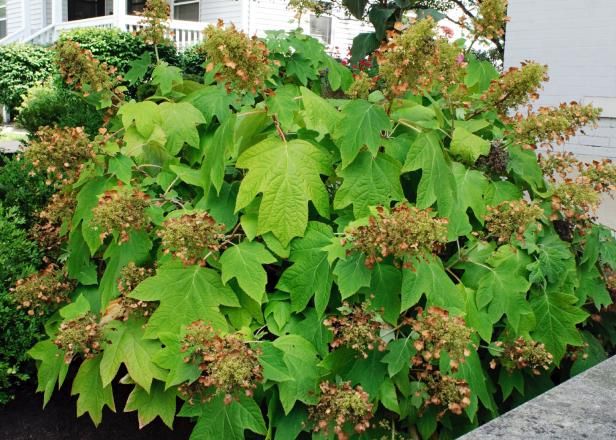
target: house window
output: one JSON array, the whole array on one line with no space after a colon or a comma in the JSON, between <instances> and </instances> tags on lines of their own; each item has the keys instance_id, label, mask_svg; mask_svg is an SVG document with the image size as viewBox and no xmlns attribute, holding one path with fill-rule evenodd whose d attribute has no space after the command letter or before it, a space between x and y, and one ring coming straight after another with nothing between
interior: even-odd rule
<instances>
[{"instance_id":1,"label":"house window","mask_svg":"<svg viewBox=\"0 0 616 440\"><path fill-rule=\"evenodd\" d=\"M146 0L128 0L127 3L127 12L130 16L131 15L137 12L141 12L143 9L145 5Z\"/></svg>"},{"instance_id":2,"label":"house window","mask_svg":"<svg viewBox=\"0 0 616 440\"><path fill-rule=\"evenodd\" d=\"M173 6L173 18L178 20L195 21L199 21L199 0L175 0Z\"/></svg>"},{"instance_id":3,"label":"house window","mask_svg":"<svg viewBox=\"0 0 616 440\"><path fill-rule=\"evenodd\" d=\"M7 11L6 0L0 0L0 38L4 38L7 34Z\"/></svg>"},{"instance_id":4,"label":"house window","mask_svg":"<svg viewBox=\"0 0 616 440\"><path fill-rule=\"evenodd\" d=\"M311 15L310 18L310 35L321 40L324 44L331 44L331 39L332 17Z\"/></svg>"}]
</instances>

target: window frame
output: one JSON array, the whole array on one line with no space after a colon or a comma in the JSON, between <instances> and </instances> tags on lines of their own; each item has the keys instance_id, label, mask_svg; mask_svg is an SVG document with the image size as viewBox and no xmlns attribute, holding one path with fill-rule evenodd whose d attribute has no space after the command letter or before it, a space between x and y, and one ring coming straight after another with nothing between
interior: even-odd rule
<instances>
[{"instance_id":1,"label":"window frame","mask_svg":"<svg viewBox=\"0 0 616 440\"><path fill-rule=\"evenodd\" d=\"M7 0L0 0L0 10L4 9L4 17L0 18L0 22L4 22L4 27L5 29L4 34L0 33L0 40L8 35L8 15Z\"/></svg>"},{"instance_id":2,"label":"window frame","mask_svg":"<svg viewBox=\"0 0 616 440\"><path fill-rule=\"evenodd\" d=\"M195 20L182 20L185 21L193 21L200 22L201 18L201 13L200 0L174 0L172 6L172 18L174 19L178 19L174 16L176 15L175 8L178 7L190 5L195 4L197 5L197 19Z\"/></svg>"},{"instance_id":3,"label":"window frame","mask_svg":"<svg viewBox=\"0 0 616 440\"><path fill-rule=\"evenodd\" d=\"M309 35L320 40L324 44L328 46L332 44L333 38L333 16L322 14L324 15L309 14ZM313 19L317 20L322 19L327 19L329 22L327 36L327 40L323 39L320 34L315 34L312 30L312 21Z\"/></svg>"}]
</instances>

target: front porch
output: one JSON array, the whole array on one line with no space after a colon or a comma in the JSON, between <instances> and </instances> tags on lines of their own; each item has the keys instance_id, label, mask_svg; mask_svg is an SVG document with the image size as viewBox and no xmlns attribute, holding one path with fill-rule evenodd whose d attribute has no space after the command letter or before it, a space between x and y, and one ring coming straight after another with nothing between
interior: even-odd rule
<instances>
[{"instance_id":1,"label":"front porch","mask_svg":"<svg viewBox=\"0 0 616 440\"><path fill-rule=\"evenodd\" d=\"M44 10L44 25L39 31L33 31L30 25L30 19L24 20L24 25L22 29L0 40L0 44L6 44L14 42L25 42L45 45L54 43L61 33L69 30L92 27L103 28L115 28L129 32L136 32L141 26L141 18L135 14L143 9L146 0L47 0ZM170 32L169 37L174 43L178 50L183 50L202 41L202 30L207 24L199 21L198 1L172 2L172 16L191 19L189 20L169 19ZM26 10L28 2L24 1L24 17L29 17L30 11Z\"/></svg>"}]
</instances>

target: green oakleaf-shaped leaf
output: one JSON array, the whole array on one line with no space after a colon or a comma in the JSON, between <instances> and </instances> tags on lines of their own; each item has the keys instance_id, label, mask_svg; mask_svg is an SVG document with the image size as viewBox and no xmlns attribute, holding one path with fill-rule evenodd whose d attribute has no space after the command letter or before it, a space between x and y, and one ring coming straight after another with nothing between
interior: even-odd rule
<instances>
[{"instance_id":1,"label":"green oakleaf-shaped leaf","mask_svg":"<svg viewBox=\"0 0 616 440\"><path fill-rule=\"evenodd\" d=\"M259 407L253 399L242 395L237 400L233 399L229 405L224 402L224 395L221 394L210 401L193 408L185 406L179 414L187 417L198 415L197 423L190 437L191 440L245 440L244 430L248 430L264 436L268 430Z\"/></svg>"},{"instance_id":2,"label":"green oakleaf-shaped leaf","mask_svg":"<svg viewBox=\"0 0 616 440\"><path fill-rule=\"evenodd\" d=\"M509 155L509 160L507 168L516 178L526 183L536 192L540 192L544 190L545 184L543 173L538 163L535 151L522 149L521 146L513 145L508 147Z\"/></svg>"},{"instance_id":3,"label":"green oakleaf-shaped leaf","mask_svg":"<svg viewBox=\"0 0 616 440\"><path fill-rule=\"evenodd\" d=\"M400 314L402 274L399 269L390 264L377 263L372 270L370 289L369 293L374 296L371 301L373 307L377 310L382 309L383 311L382 315L385 320L395 326Z\"/></svg>"},{"instance_id":4,"label":"green oakleaf-shaped leaf","mask_svg":"<svg viewBox=\"0 0 616 440\"><path fill-rule=\"evenodd\" d=\"M379 148L383 143L382 132L391 129L391 121L382 107L364 100L353 100L349 104L345 105L342 111L342 118L336 127L334 136L340 149L342 161L341 167L344 168L353 162L364 146L366 146L374 158L377 154Z\"/></svg>"},{"instance_id":5,"label":"green oakleaf-shaped leaf","mask_svg":"<svg viewBox=\"0 0 616 440\"><path fill-rule=\"evenodd\" d=\"M342 0L342 3L349 11L354 17L360 20L364 18L365 9L368 3L368 0Z\"/></svg>"},{"instance_id":6,"label":"green oakleaf-shaped leaf","mask_svg":"<svg viewBox=\"0 0 616 440\"><path fill-rule=\"evenodd\" d=\"M292 311L297 312L304 310L313 296L315 297L315 307L319 316L323 314L329 301L330 293L333 281L328 261L328 253L323 248L331 243L333 232L330 226L317 222L310 222L304 237L292 240L290 259L294 264L283 273L276 288L291 294Z\"/></svg>"},{"instance_id":7,"label":"green oakleaf-shaped leaf","mask_svg":"<svg viewBox=\"0 0 616 440\"><path fill-rule=\"evenodd\" d=\"M308 202L312 201L319 214L325 217L329 217L329 201L328 194L320 176L331 174L331 157L328 152L304 140L293 140L286 142L276 137L271 137L248 149L238 158L237 167L249 169L241 184L236 203L236 211L249 205L259 192L263 194L259 209L257 235L271 231L285 247L293 237L303 236L308 222Z\"/></svg>"},{"instance_id":8,"label":"green oakleaf-shaped leaf","mask_svg":"<svg viewBox=\"0 0 616 440\"><path fill-rule=\"evenodd\" d=\"M530 272L529 280L533 283L539 284L544 286L548 283L558 283L563 281L564 277L564 273L570 270L575 270L575 261L574 256L571 252L568 244L560 239L556 233L550 232L539 240L536 245L536 255L532 255L535 259L534 263L529 264L527 268Z\"/></svg>"},{"instance_id":9,"label":"green oakleaf-shaped leaf","mask_svg":"<svg viewBox=\"0 0 616 440\"><path fill-rule=\"evenodd\" d=\"M607 289L603 278L595 264L588 269L579 271L580 284L575 293L581 304L585 303L587 298L591 298L593 301L597 310L600 310L606 306L612 304L613 301Z\"/></svg>"},{"instance_id":10,"label":"green oakleaf-shaped leaf","mask_svg":"<svg viewBox=\"0 0 616 440\"><path fill-rule=\"evenodd\" d=\"M425 256L427 257L417 258L412 260L412 269L403 269L401 310L405 311L417 304L421 298L422 294L426 296L428 306L438 306L455 313L463 312L465 308L464 296L456 287L447 274L440 259L433 256Z\"/></svg>"},{"instance_id":11,"label":"green oakleaf-shaped leaf","mask_svg":"<svg viewBox=\"0 0 616 440\"><path fill-rule=\"evenodd\" d=\"M287 84L277 88L274 92L272 96L268 97L266 101L269 116L276 116L281 126L284 131L291 131L295 123L294 121L296 113L300 110L300 90L295 84Z\"/></svg>"},{"instance_id":12,"label":"green oakleaf-shaped leaf","mask_svg":"<svg viewBox=\"0 0 616 440\"><path fill-rule=\"evenodd\" d=\"M223 285L220 275L214 270L197 266L186 266L173 262L160 268L155 276L148 278L136 287L130 296L144 301L160 301L160 305L149 319L145 334L146 338L153 338L163 332L178 331L182 325L187 325L195 321L202 320L216 328L223 329L227 326L226 321L219 309L221 305L233 307L239 307L239 301L231 288Z\"/></svg>"},{"instance_id":13,"label":"green oakleaf-shaped leaf","mask_svg":"<svg viewBox=\"0 0 616 440\"><path fill-rule=\"evenodd\" d=\"M124 75L124 79L132 85L143 81L149 69L152 62L151 53L149 52L144 52L140 58L134 60L129 63L130 69Z\"/></svg>"},{"instance_id":14,"label":"green oakleaf-shaped leaf","mask_svg":"<svg viewBox=\"0 0 616 440\"><path fill-rule=\"evenodd\" d=\"M109 385L118 373L121 364L125 365L132 380L147 392L151 391L150 387L154 378L163 379L166 373L153 363L153 357L161 347L160 343L153 340L144 339L144 327L147 320L131 318L126 321L113 321L104 326L105 337L107 342L103 352L100 368L103 386Z\"/></svg>"},{"instance_id":15,"label":"green oakleaf-shaped leaf","mask_svg":"<svg viewBox=\"0 0 616 440\"><path fill-rule=\"evenodd\" d=\"M172 92L173 86L178 85L183 83L183 77L181 69L175 66L171 66L165 62L160 62L154 69L152 75L152 84L159 86L160 91L164 96Z\"/></svg>"},{"instance_id":16,"label":"green oakleaf-shaped leaf","mask_svg":"<svg viewBox=\"0 0 616 440\"><path fill-rule=\"evenodd\" d=\"M588 317L588 313L576 305L578 299L573 295L562 293L557 289L553 290L538 290L531 296L531 305L536 317L536 328L530 335L536 340L544 343L547 349L554 357L555 363L559 363L566 351L567 345L578 346L582 345L584 341L576 326Z\"/></svg>"},{"instance_id":17,"label":"green oakleaf-shaped leaf","mask_svg":"<svg viewBox=\"0 0 616 440\"><path fill-rule=\"evenodd\" d=\"M104 257L106 261L106 267L99 286L99 291L101 298L101 303L103 307L112 299L117 297L119 293L117 286L117 281L120 276L121 270L132 261L138 265L142 263L146 260L153 245L147 233L142 231L131 231L127 242L119 244L115 242L111 243L105 252Z\"/></svg>"},{"instance_id":18,"label":"green oakleaf-shaped leaf","mask_svg":"<svg viewBox=\"0 0 616 440\"><path fill-rule=\"evenodd\" d=\"M338 260L333 272L343 300L358 292L363 287L369 287L371 282L372 271L365 266L365 256L360 253L355 253L344 259Z\"/></svg>"},{"instance_id":19,"label":"green oakleaf-shaped leaf","mask_svg":"<svg viewBox=\"0 0 616 440\"><path fill-rule=\"evenodd\" d=\"M206 122L202 114L191 104L187 102L174 103L166 102L160 105L160 112L162 120L162 127L167 136L167 150L173 155L177 154L185 143L195 148L199 148L199 135L197 126Z\"/></svg>"},{"instance_id":20,"label":"green oakleaf-shaped leaf","mask_svg":"<svg viewBox=\"0 0 616 440\"><path fill-rule=\"evenodd\" d=\"M342 118L337 110L330 104L327 101L305 87L300 87L303 107L302 115L306 128L316 131L322 135L333 133L337 123Z\"/></svg>"},{"instance_id":21,"label":"green oakleaf-shaped leaf","mask_svg":"<svg viewBox=\"0 0 616 440\"><path fill-rule=\"evenodd\" d=\"M490 151L490 142L472 133L466 129L461 127L456 127L453 133L450 147L450 151L468 164L473 164L480 157L478 156L487 155Z\"/></svg>"},{"instance_id":22,"label":"green oakleaf-shaped leaf","mask_svg":"<svg viewBox=\"0 0 616 440\"><path fill-rule=\"evenodd\" d=\"M173 428L173 421L175 416L177 392L175 388L165 390L163 382L154 381L149 392L147 392L137 384L128 397L124 410L124 412L138 411L139 428L141 429L158 417L171 429Z\"/></svg>"},{"instance_id":23,"label":"green oakleaf-shaped leaf","mask_svg":"<svg viewBox=\"0 0 616 440\"><path fill-rule=\"evenodd\" d=\"M370 212L368 207L380 205L388 206L391 201L400 201L404 199L404 194L400 182L400 174L401 166L399 162L384 153L378 153L374 159L369 152L365 151L359 154L352 164L342 170L338 170L338 174L343 178L343 183L336 193L334 200L334 209L342 209L352 204L356 218L367 216Z\"/></svg>"},{"instance_id":24,"label":"green oakleaf-shaped leaf","mask_svg":"<svg viewBox=\"0 0 616 440\"><path fill-rule=\"evenodd\" d=\"M166 332L160 333L159 338L164 346L164 348L158 351L153 357L155 364L169 371L165 380L165 390L185 382L192 383L198 378L201 372L196 364L192 363L188 363L184 362L184 355L181 350L183 335L180 333L170 333Z\"/></svg>"},{"instance_id":25,"label":"green oakleaf-shaped leaf","mask_svg":"<svg viewBox=\"0 0 616 440\"><path fill-rule=\"evenodd\" d=\"M411 357L417 352L413 344L413 340L409 337L392 341L387 344L387 352L380 362L387 364L388 373L391 378L404 369L409 367L411 359Z\"/></svg>"},{"instance_id":26,"label":"green oakleaf-shaped leaf","mask_svg":"<svg viewBox=\"0 0 616 440\"><path fill-rule=\"evenodd\" d=\"M467 217L464 212L459 212L456 200L458 192L454 175L450 164L444 154L440 139L436 133L432 132L419 135L409 150L402 172L409 171L421 170L421 180L417 189L417 207L424 209L430 207L436 202L440 216L449 218L450 223L450 238L454 238L471 230Z\"/></svg>"},{"instance_id":27,"label":"green oakleaf-shaped leaf","mask_svg":"<svg viewBox=\"0 0 616 440\"><path fill-rule=\"evenodd\" d=\"M154 130L155 126L162 124L162 118L160 112L160 106L151 101L136 102L132 101L123 105L122 105L118 111L118 116L121 117L124 128L127 129L134 123L136 129L140 136L147 139L151 136Z\"/></svg>"},{"instance_id":28,"label":"green oakleaf-shaped leaf","mask_svg":"<svg viewBox=\"0 0 616 440\"><path fill-rule=\"evenodd\" d=\"M61 387L67 374L69 365L64 360L64 352L57 347L51 338L39 342L27 352L31 357L37 361L37 392L44 392L44 397L43 408L47 405L57 384L59 389Z\"/></svg>"},{"instance_id":29,"label":"green oakleaf-shaped leaf","mask_svg":"<svg viewBox=\"0 0 616 440\"><path fill-rule=\"evenodd\" d=\"M467 209L471 208L479 221L483 223L485 215L487 210L485 196L489 187L489 182L486 176L481 172L467 168L460 163L454 162L452 168L458 192L458 201L459 211L466 213Z\"/></svg>"},{"instance_id":30,"label":"green oakleaf-shaped leaf","mask_svg":"<svg viewBox=\"0 0 616 440\"><path fill-rule=\"evenodd\" d=\"M321 371L318 365L319 360L317 351L312 344L301 336L292 334L280 337L273 342L274 347L284 352L283 360L293 380L279 383L280 400L286 415L291 411L297 400L307 404L313 404L317 402L318 398L318 386L320 379Z\"/></svg>"},{"instance_id":31,"label":"green oakleaf-shaped leaf","mask_svg":"<svg viewBox=\"0 0 616 440\"><path fill-rule=\"evenodd\" d=\"M111 410L115 412L115 406L111 384L105 387L102 382L100 374L101 355L94 358L85 360L81 365L76 375L72 385L71 395L79 395L77 402L77 418L87 412L96 426L98 426L102 420L102 414L104 406L108 406Z\"/></svg>"},{"instance_id":32,"label":"green oakleaf-shaped leaf","mask_svg":"<svg viewBox=\"0 0 616 440\"><path fill-rule=\"evenodd\" d=\"M224 122L231 114L231 106L235 103L236 98L233 94L229 94L224 87L212 86L205 86L191 93L182 100L191 104L200 111L208 123L212 121L215 116L219 122Z\"/></svg>"},{"instance_id":33,"label":"green oakleaf-shaped leaf","mask_svg":"<svg viewBox=\"0 0 616 440\"><path fill-rule=\"evenodd\" d=\"M235 114L225 120L217 129L213 136L209 141L205 143L205 159L203 163L201 172L204 176L216 189L217 193L220 192L224 179L226 161L234 147L235 142L234 135L236 120Z\"/></svg>"},{"instance_id":34,"label":"green oakleaf-shaped leaf","mask_svg":"<svg viewBox=\"0 0 616 440\"><path fill-rule=\"evenodd\" d=\"M270 264L276 262L276 258L268 251L262 243L256 242L242 241L240 244L229 247L220 258L220 262L222 270L222 280L226 285L230 279L236 278L239 285L245 293L260 304L263 302L267 280L267 274L263 268L262 264Z\"/></svg>"}]
</instances>

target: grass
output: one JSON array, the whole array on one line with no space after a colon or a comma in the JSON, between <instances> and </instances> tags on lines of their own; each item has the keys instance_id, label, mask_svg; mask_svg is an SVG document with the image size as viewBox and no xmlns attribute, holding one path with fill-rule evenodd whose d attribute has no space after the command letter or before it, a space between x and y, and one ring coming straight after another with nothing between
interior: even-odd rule
<instances>
[{"instance_id":1,"label":"grass","mask_svg":"<svg viewBox=\"0 0 616 440\"><path fill-rule=\"evenodd\" d=\"M7 141L24 141L27 139L27 135L25 133L17 132L13 132L5 130L0 129L0 142Z\"/></svg>"}]
</instances>

